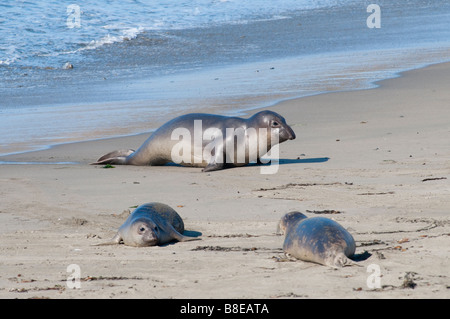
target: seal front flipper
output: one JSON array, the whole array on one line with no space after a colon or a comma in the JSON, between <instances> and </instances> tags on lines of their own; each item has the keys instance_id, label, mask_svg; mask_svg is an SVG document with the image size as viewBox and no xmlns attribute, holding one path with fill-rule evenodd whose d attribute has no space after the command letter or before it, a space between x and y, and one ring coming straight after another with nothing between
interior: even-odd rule
<instances>
[{"instance_id":1,"label":"seal front flipper","mask_svg":"<svg viewBox=\"0 0 450 319\"><path fill-rule=\"evenodd\" d=\"M202 169L202 172L206 172L220 170L225 168L224 158L225 159L226 158L224 153L223 152L221 148L218 152L214 151L214 155L212 155L206 167Z\"/></svg>"},{"instance_id":2,"label":"seal front flipper","mask_svg":"<svg viewBox=\"0 0 450 319\"><path fill-rule=\"evenodd\" d=\"M135 152L135 150L130 149L128 150L119 150L111 152L99 158L96 162L90 164L93 165L110 164L125 165L127 157Z\"/></svg>"},{"instance_id":3,"label":"seal front flipper","mask_svg":"<svg viewBox=\"0 0 450 319\"><path fill-rule=\"evenodd\" d=\"M100 244L95 244L92 246L97 246L112 245L116 245L121 243L122 242L122 238L118 232L109 242L99 243Z\"/></svg>"},{"instance_id":4,"label":"seal front flipper","mask_svg":"<svg viewBox=\"0 0 450 319\"><path fill-rule=\"evenodd\" d=\"M202 168L202 172L206 172L220 170L224 168L226 166L222 163L210 162L203 170Z\"/></svg>"},{"instance_id":5,"label":"seal front flipper","mask_svg":"<svg viewBox=\"0 0 450 319\"><path fill-rule=\"evenodd\" d=\"M341 252L342 253L338 253L331 264L329 264L327 265L333 268L341 268L347 266L357 266L362 267L362 265L360 265L355 262L349 258L343 253Z\"/></svg>"}]
</instances>

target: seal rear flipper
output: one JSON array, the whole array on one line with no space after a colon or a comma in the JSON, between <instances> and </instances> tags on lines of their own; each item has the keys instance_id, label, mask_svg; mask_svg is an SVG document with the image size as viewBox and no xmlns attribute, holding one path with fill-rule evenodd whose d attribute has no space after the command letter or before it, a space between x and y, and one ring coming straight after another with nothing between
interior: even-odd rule
<instances>
[{"instance_id":1,"label":"seal rear flipper","mask_svg":"<svg viewBox=\"0 0 450 319\"><path fill-rule=\"evenodd\" d=\"M134 150L130 149L128 150L119 150L111 152L99 158L96 162L90 164L93 165L110 164L125 165L127 157L135 152Z\"/></svg>"},{"instance_id":2,"label":"seal rear flipper","mask_svg":"<svg viewBox=\"0 0 450 319\"><path fill-rule=\"evenodd\" d=\"M202 238L194 237L190 237L182 235L180 236L182 236L180 240L179 238L178 240L183 242L188 241L202 240L200 239Z\"/></svg>"},{"instance_id":3,"label":"seal rear flipper","mask_svg":"<svg viewBox=\"0 0 450 319\"><path fill-rule=\"evenodd\" d=\"M201 240L201 238L195 237L186 236L180 233L174 229L173 230L173 235L174 239L175 239L180 242L191 241L197 240Z\"/></svg>"}]
</instances>

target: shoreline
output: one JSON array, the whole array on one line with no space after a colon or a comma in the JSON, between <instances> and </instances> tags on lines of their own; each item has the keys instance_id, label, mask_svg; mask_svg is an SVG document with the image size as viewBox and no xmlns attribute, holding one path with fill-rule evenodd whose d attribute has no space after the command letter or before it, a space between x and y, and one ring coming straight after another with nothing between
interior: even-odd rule
<instances>
[{"instance_id":1,"label":"shoreline","mask_svg":"<svg viewBox=\"0 0 450 319\"><path fill-rule=\"evenodd\" d=\"M401 77L381 81L380 86L372 89L329 93L285 101L269 108L284 116L298 137L280 145L280 166L276 175L261 175L258 165L204 173L200 169L171 166L155 167L120 166L110 170L86 164L114 149L139 147L149 135L143 135L65 144L43 151L11 155L8 159L27 162L32 161L78 162L78 165L0 165L0 187L2 194L0 205L0 298L341 298L449 298L448 249L450 243L449 200L450 158L449 141L450 62L402 73ZM295 210L304 212L309 218L320 213L339 222L353 235L357 244L356 254L369 253L368 259L357 262L362 267L347 267L337 270L306 262L281 262L283 237L275 235L277 222L286 213ZM162 202L174 208L183 218L187 230L202 233L200 241L176 243L161 247L138 248L123 246L92 246L112 238L132 207L151 201ZM70 274L67 267L73 264L80 265L81 289L70 289L65 282ZM369 265L379 265L381 285L375 288L369 284Z\"/></svg>"},{"instance_id":2,"label":"shoreline","mask_svg":"<svg viewBox=\"0 0 450 319\"><path fill-rule=\"evenodd\" d=\"M395 72L390 72L392 76L379 80L375 80L370 83L369 87L358 88L338 90L329 92L324 91L295 97L290 97L273 102L267 102L265 106L255 106L242 109L233 109L232 111L224 112L214 112L217 114L233 116L241 116L246 117L260 110L273 108L284 103L289 103L289 101L293 101L311 97L329 94L348 92L353 92L363 90L371 90L376 89L382 86L384 82L405 76L405 74L414 71L428 68L435 65L445 64L450 63L450 61L445 61L443 62L438 62L426 63L403 71ZM145 132L141 132L129 134L81 140L77 141L71 141L39 147L32 150L21 151L3 154L0 154L0 165L5 165L9 158L26 156L27 153L39 152L43 152L69 144L78 143L93 143L97 141L100 142L103 140L118 139L126 139L141 136L148 136L158 128L158 125L156 127ZM193 110L195 112L207 112L211 109L207 107L203 107L199 111ZM154 124L158 123L161 125L165 123L164 119L156 122L150 122ZM171 119L171 116L167 117L167 121ZM183 112L178 115L187 113L188 112ZM6 161L1 159L6 158ZM86 104L88 107L90 104Z\"/></svg>"}]
</instances>

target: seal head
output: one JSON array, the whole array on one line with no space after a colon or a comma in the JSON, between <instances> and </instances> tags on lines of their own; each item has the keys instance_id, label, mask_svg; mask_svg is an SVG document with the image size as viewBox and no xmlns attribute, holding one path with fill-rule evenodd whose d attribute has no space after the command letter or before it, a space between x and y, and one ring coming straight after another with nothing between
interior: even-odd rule
<instances>
[{"instance_id":1,"label":"seal head","mask_svg":"<svg viewBox=\"0 0 450 319\"><path fill-rule=\"evenodd\" d=\"M279 222L277 228L277 234L280 235L285 235L288 230L288 227L291 227L296 225L296 223L308 217L302 213L297 211L293 211L284 215Z\"/></svg>"},{"instance_id":2,"label":"seal head","mask_svg":"<svg viewBox=\"0 0 450 319\"><path fill-rule=\"evenodd\" d=\"M286 122L285 118L279 114L272 111L267 110L256 113L248 120L252 123L248 126L254 127L263 128L279 129L278 134L278 143L284 142L288 140L292 140L296 138L296 136L293 130ZM270 145L270 141L268 141L268 145Z\"/></svg>"},{"instance_id":3,"label":"seal head","mask_svg":"<svg viewBox=\"0 0 450 319\"><path fill-rule=\"evenodd\" d=\"M122 232L124 235L122 241L128 245L133 246L154 246L159 244L160 232L159 228L151 219L142 217L132 221L128 226L129 228L127 232Z\"/></svg>"}]
</instances>

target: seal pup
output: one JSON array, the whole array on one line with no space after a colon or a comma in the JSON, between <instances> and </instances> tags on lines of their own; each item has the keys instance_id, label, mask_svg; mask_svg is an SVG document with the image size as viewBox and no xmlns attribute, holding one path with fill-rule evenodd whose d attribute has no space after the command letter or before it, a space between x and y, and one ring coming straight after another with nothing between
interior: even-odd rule
<instances>
[{"instance_id":1,"label":"seal pup","mask_svg":"<svg viewBox=\"0 0 450 319\"><path fill-rule=\"evenodd\" d=\"M202 167L204 171L220 170L228 166L242 166L254 161L258 161L274 146L285 141L295 139L295 133L282 116L275 112L266 110L257 113L247 119L242 118L200 113L193 113L180 116L169 121L156 130L137 150L120 150L109 153L101 157L93 164L143 165L158 166L173 162L183 166ZM260 133L261 129L265 129L267 135L258 135L254 139L249 138L249 131ZM179 156L182 150L183 156ZM184 137L181 141L180 136Z\"/></svg>"},{"instance_id":2,"label":"seal pup","mask_svg":"<svg viewBox=\"0 0 450 319\"><path fill-rule=\"evenodd\" d=\"M184 224L182 219L176 211L166 204L153 202L144 204L138 207L130 214L126 220L120 227L116 235L109 242L98 244L101 245L124 244L130 246L140 247L162 245L175 240L182 241L199 240L199 238L193 237L189 237L182 235L184 231Z\"/></svg>"},{"instance_id":3,"label":"seal pup","mask_svg":"<svg viewBox=\"0 0 450 319\"><path fill-rule=\"evenodd\" d=\"M309 218L300 212L290 212L281 219L278 226L278 232L285 235L285 240L283 244L283 249L286 255L298 259L317 263L335 268L338 268L349 265L356 265L353 261L348 258L354 255L356 247L353 236L343 227L338 223L330 219L323 217L313 217Z\"/></svg>"}]
</instances>

